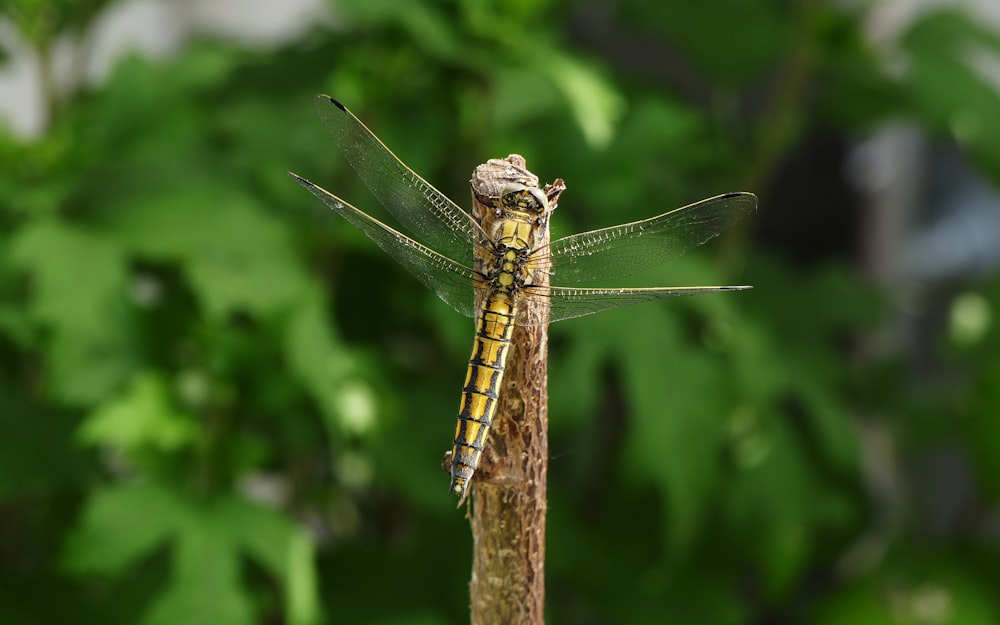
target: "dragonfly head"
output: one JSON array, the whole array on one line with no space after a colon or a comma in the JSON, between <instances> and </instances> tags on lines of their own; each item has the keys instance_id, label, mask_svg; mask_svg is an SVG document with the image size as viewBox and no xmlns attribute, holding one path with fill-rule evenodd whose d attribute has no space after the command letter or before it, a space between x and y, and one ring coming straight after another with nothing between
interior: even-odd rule
<instances>
[{"instance_id":1,"label":"dragonfly head","mask_svg":"<svg viewBox=\"0 0 1000 625\"><path fill-rule=\"evenodd\" d=\"M527 186L523 184L511 182L504 186L500 195L500 206L505 210L510 210L525 213L536 216L544 215L548 209L548 202L545 192L536 186Z\"/></svg>"}]
</instances>

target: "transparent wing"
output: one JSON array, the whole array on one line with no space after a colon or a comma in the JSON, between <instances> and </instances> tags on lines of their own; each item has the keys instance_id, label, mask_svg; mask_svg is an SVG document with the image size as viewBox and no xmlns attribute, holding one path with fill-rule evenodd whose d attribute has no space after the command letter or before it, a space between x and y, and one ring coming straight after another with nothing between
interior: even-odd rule
<instances>
[{"instance_id":1,"label":"transparent wing","mask_svg":"<svg viewBox=\"0 0 1000 625\"><path fill-rule=\"evenodd\" d=\"M410 272L459 313L470 317L474 316L476 274L471 268L444 256L384 224L311 182L290 172L291 177L320 199L338 214L363 232L386 253Z\"/></svg>"},{"instance_id":2,"label":"transparent wing","mask_svg":"<svg viewBox=\"0 0 1000 625\"><path fill-rule=\"evenodd\" d=\"M691 287L619 288L571 288L559 287L543 288L527 287L523 293L525 298L547 298L550 304L550 323L562 320L596 313L661 299L750 289L752 286L697 286ZM518 323L525 325L533 325L532 321L526 315L518 318Z\"/></svg>"},{"instance_id":3,"label":"transparent wing","mask_svg":"<svg viewBox=\"0 0 1000 625\"><path fill-rule=\"evenodd\" d=\"M551 244L549 250L552 266L552 281L554 285L567 286L613 279L634 274L661 264L707 241L748 214L756 211L757 199L755 194L739 192L725 194L697 202L651 218L560 238ZM615 289L600 290L614 299Z\"/></svg>"},{"instance_id":4,"label":"transparent wing","mask_svg":"<svg viewBox=\"0 0 1000 625\"><path fill-rule=\"evenodd\" d=\"M472 265L474 244L484 242L481 229L471 216L403 163L356 117L339 102L327 95L318 95L315 99L315 109L340 150L373 194L395 219L425 245L465 265Z\"/></svg>"},{"instance_id":5,"label":"transparent wing","mask_svg":"<svg viewBox=\"0 0 1000 625\"><path fill-rule=\"evenodd\" d=\"M310 182L291 173L292 177L361 231L454 309L467 316L475 315L475 290L483 285L474 268L474 249L482 254L492 246L472 217L404 164L344 106L329 96L321 95L314 100L319 116L349 163L389 213L422 242L410 238ZM551 303L551 322L663 298L743 289L747 287L578 288L574 285L622 277L656 266L710 239L756 208L756 197L749 193L731 193L698 202L652 218L570 236L554 241L548 249L538 251L533 258L551 257L553 288L527 287L523 293L526 298L545 298Z\"/></svg>"}]
</instances>

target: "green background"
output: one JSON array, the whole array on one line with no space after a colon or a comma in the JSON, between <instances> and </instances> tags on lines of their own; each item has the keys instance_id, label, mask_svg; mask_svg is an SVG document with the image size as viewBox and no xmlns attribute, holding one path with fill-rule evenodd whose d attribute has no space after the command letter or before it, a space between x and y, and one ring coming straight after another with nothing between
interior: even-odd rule
<instances>
[{"instance_id":1,"label":"green background","mask_svg":"<svg viewBox=\"0 0 1000 625\"><path fill-rule=\"evenodd\" d=\"M966 61L970 45L985 55L1000 55L998 37L959 10L921 13L886 51L868 43L864 3L708 1L608 3L343 0L329 26L318 22L292 43L263 48L219 38L197 37L169 61L124 54L103 83L65 91L43 79L48 128L35 140L0 130L0 620L4 623L243 623L423 625L467 622L471 537L439 463L450 443L473 327L286 176L292 170L368 210L375 201L340 155L312 108L314 93L330 93L348 105L405 162L464 206L472 167L488 158L519 152L542 179L568 182L552 227L557 236L645 217L732 189L759 193L760 214L703 248L643 276L641 285L754 284L751 292L650 304L556 324L551 329L547 611L550 624L741 623L974 624L1000 622L997 496L1000 485L1000 334L989 318L1000 301L1000 281L990 275L937 288L942 319L927 332L929 369L916 367L898 328L914 297L868 278L857 252L865 208L846 188L839 159L810 158L810 145L847 145L902 120L938 141L956 142L984 177L1000 180L1000 96ZM4 14L46 64L61 37L84 38L113 2L25 2L5 3Z\"/></svg>"}]
</instances>

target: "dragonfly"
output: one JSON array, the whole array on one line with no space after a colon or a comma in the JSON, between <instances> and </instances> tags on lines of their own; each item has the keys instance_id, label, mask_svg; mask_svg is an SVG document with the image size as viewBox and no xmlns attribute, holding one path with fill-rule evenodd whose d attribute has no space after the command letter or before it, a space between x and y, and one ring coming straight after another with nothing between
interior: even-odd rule
<instances>
[{"instance_id":1,"label":"dragonfly","mask_svg":"<svg viewBox=\"0 0 1000 625\"><path fill-rule=\"evenodd\" d=\"M542 188L517 155L492 160L476 169L472 178L473 200L493 212L489 220L463 209L407 166L340 102L327 95L317 95L314 102L320 118L342 154L381 204L408 234L390 226L317 185L289 171L290 176L359 230L457 312L475 319L476 335L464 385L451 456L450 492L464 500L483 451L495 415L514 326L548 323L665 298L744 290L751 286L685 286L626 288L582 286L626 276L657 266L707 241L757 209L756 195L737 191L713 197L650 218L563 237L549 243L549 218L565 185L561 179ZM477 185L477 174L490 164L513 173L499 189ZM543 303L549 317L532 315L534 302Z\"/></svg>"}]
</instances>

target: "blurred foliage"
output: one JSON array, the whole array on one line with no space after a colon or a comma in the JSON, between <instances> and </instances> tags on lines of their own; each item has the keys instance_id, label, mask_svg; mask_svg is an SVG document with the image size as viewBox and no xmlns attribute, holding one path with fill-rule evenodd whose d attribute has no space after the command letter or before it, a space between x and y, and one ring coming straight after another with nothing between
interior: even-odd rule
<instances>
[{"instance_id":1,"label":"blurred foliage","mask_svg":"<svg viewBox=\"0 0 1000 625\"><path fill-rule=\"evenodd\" d=\"M896 72L860 33L864 14L820 1L591 4L345 0L330 6L338 18L281 49L259 50L219 40L196 40L168 62L126 54L101 85L59 90L46 70L61 36L85 37L114 2L5 2L4 12L38 54L50 126L37 141L0 135L0 617L9 623L448 623L465 622L471 547L463 513L455 510L439 460L449 443L472 328L285 176L290 168L366 208L376 208L315 117L311 96L326 91L349 105L403 160L462 204L472 166L517 151L543 179L566 178L569 187L554 222L555 235L640 218L716 193L743 188L760 192L765 214L776 166L816 126L855 137L898 117L960 142L994 180L1000 179L999 95L966 63L968 51L998 55L998 36L959 12L926 12L911 25L898 50L906 71ZM888 320L887 297L858 278L842 258L804 265L753 245L754 223L746 223L714 249L694 252L649 275L647 284L747 283L753 292L640 307L553 325L550 373L551 454L548 602L551 623L996 623L1000 617L995 529L990 539L985 512L998 495L999 332L989 317L1000 301L999 283L970 288L939 348L960 378L954 385L914 385L897 357L862 349ZM979 506L942 530L926 513L936 505L886 476L945 440L963 455Z\"/></svg>"}]
</instances>

